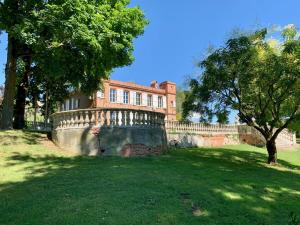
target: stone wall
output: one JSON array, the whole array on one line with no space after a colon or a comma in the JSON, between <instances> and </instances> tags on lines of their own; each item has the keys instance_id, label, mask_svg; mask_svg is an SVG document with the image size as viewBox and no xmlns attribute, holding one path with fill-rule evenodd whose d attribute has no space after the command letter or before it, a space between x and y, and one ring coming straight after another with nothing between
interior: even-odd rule
<instances>
[{"instance_id":1,"label":"stone wall","mask_svg":"<svg viewBox=\"0 0 300 225\"><path fill-rule=\"evenodd\" d=\"M209 133L205 134L187 133L173 133L167 132L168 142L170 146L189 147L220 147L226 145L235 145L240 144L239 135L237 134L227 134Z\"/></svg>"},{"instance_id":2,"label":"stone wall","mask_svg":"<svg viewBox=\"0 0 300 225\"><path fill-rule=\"evenodd\" d=\"M76 154L83 155L88 155L93 156L102 154L99 145L99 141L97 135L93 134L93 130L92 127L83 127L81 128L70 128L53 130L52 133L52 138L55 144L56 144L61 148L67 151L69 151Z\"/></svg>"},{"instance_id":3,"label":"stone wall","mask_svg":"<svg viewBox=\"0 0 300 225\"><path fill-rule=\"evenodd\" d=\"M96 127L84 127L86 128L68 129L62 129L53 131L52 135L55 143L62 148L77 154L94 156L101 155L117 156L118 155L127 157L130 156L157 155L162 153L167 150L167 143L165 129L158 127L149 128L127 127L104 127L100 128Z\"/></svg>"},{"instance_id":4,"label":"stone wall","mask_svg":"<svg viewBox=\"0 0 300 225\"><path fill-rule=\"evenodd\" d=\"M226 145L236 145L242 143L260 146L264 146L265 142L261 134L253 128L247 126L227 125L211 125L196 123L181 123L172 121L164 122L165 115L161 113L127 109L96 109L90 110L76 110L54 114L53 119L53 139L61 148L83 155L117 155L127 157L133 156L154 155L160 154L167 150L168 145L182 147L220 147ZM287 130L283 130L278 137L276 143L279 148L293 147L296 143L296 139L295 134L291 133Z\"/></svg>"},{"instance_id":5,"label":"stone wall","mask_svg":"<svg viewBox=\"0 0 300 225\"><path fill-rule=\"evenodd\" d=\"M118 155L127 157L131 156L154 155L160 154L167 150L167 138L164 123L164 114L154 112L123 109L94 109L92 110L77 110L66 112L61 112L53 115L53 127L52 136L55 143L63 149L82 155Z\"/></svg>"},{"instance_id":6,"label":"stone wall","mask_svg":"<svg viewBox=\"0 0 300 225\"><path fill-rule=\"evenodd\" d=\"M243 125L213 125L197 123L185 123L170 121L166 121L166 128L169 146L190 147L218 147L228 145L247 144L257 146L265 146L265 141L263 136L255 129L251 127ZM293 148L296 144L296 138L295 133L290 132L285 128L279 135L276 141L277 148Z\"/></svg>"},{"instance_id":7,"label":"stone wall","mask_svg":"<svg viewBox=\"0 0 300 225\"><path fill-rule=\"evenodd\" d=\"M104 127L100 129L99 137L100 139L100 147L103 152L103 155L112 155L131 156L154 155L160 154L167 150L167 140L165 130L163 127Z\"/></svg>"}]
</instances>

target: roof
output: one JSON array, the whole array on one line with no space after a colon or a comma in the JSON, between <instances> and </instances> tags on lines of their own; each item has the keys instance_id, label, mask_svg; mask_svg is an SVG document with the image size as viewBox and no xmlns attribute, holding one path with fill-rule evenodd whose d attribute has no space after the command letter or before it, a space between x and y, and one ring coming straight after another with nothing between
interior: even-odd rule
<instances>
[{"instance_id":1,"label":"roof","mask_svg":"<svg viewBox=\"0 0 300 225\"><path fill-rule=\"evenodd\" d=\"M158 94L164 94L167 92L163 89L159 89L151 87L140 85L130 82L126 82L114 80L109 80L105 82L108 82L110 85L115 86L130 89L142 91L147 92Z\"/></svg>"}]
</instances>

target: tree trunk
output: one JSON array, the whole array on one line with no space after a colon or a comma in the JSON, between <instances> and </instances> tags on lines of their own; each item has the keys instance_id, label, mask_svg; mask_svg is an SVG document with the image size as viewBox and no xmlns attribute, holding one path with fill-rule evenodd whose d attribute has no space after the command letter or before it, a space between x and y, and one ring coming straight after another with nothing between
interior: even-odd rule
<instances>
[{"instance_id":1,"label":"tree trunk","mask_svg":"<svg viewBox=\"0 0 300 225\"><path fill-rule=\"evenodd\" d=\"M16 44L15 40L10 36L12 35L8 35L8 39L7 58L7 62L5 71L6 75L5 86L3 104L2 112L1 123L0 125L1 129L12 129L13 127L13 118L14 100L15 96L16 80L16 64L17 60L16 49Z\"/></svg>"},{"instance_id":2,"label":"tree trunk","mask_svg":"<svg viewBox=\"0 0 300 225\"><path fill-rule=\"evenodd\" d=\"M268 164L276 164L277 162L277 150L275 140L271 139L272 140L267 141L266 145L268 153Z\"/></svg>"},{"instance_id":3,"label":"tree trunk","mask_svg":"<svg viewBox=\"0 0 300 225\"><path fill-rule=\"evenodd\" d=\"M14 129L23 129L25 126L25 117L24 119L25 114L26 98L28 91L29 80L28 82L30 71L31 65L31 61L30 57L26 57L28 58L24 59L25 64L25 68L23 76L21 81L17 88L16 101L16 103L14 113L14 124L13 122Z\"/></svg>"},{"instance_id":4,"label":"tree trunk","mask_svg":"<svg viewBox=\"0 0 300 225\"><path fill-rule=\"evenodd\" d=\"M34 99L34 129L36 129L36 119L38 107L37 98L35 94Z\"/></svg>"},{"instance_id":5,"label":"tree trunk","mask_svg":"<svg viewBox=\"0 0 300 225\"><path fill-rule=\"evenodd\" d=\"M48 85L46 85L46 89L45 104L45 108L44 123L45 128L48 121L48 116L49 114L48 109L49 111L48 107L49 109L48 104L48 96L49 94L48 89Z\"/></svg>"}]
</instances>

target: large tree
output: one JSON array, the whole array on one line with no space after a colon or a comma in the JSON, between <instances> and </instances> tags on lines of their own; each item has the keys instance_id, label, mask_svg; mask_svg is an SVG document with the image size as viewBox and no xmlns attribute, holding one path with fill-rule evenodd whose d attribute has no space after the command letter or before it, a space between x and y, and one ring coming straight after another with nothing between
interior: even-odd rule
<instances>
[{"instance_id":1,"label":"large tree","mask_svg":"<svg viewBox=\"0 0 300 225\"><path fill-rule=\"evenodd\" d=\"M35 67L38 66L47 81L60 80L86 92L90 92L99 87L101 79L108 77L110 73L114 68L129 65L133 60L132 52L133 50L133 39L142 34L147 21L146 21L142 12L139 8L128 8L129 0L93 0L89 1L83 0L70 0L30 1L4 0L0 6L0 29L8 32L8 51L6 75L5 91L1 124L1 128L8 129L12 127L12 112L14 101L16 86L16 63L19 56L31 62ZM26 81L28 76L25 75Z\"/></svg>"},{"instance_id":2,"label":"large tree","mask_svg":"<svg viewBox=\"0 0 300 225\"><path fill-rule=\"evenodd\" d=\"M203 71L199 79L192 79L190 83L190 91L184 103L184 115L186 116L192 111L199 112L204 120L211 120L215 115L221 120L227 118L231 110L237 111L241 122L253 127L259 131L265 139L268 153L268 163L276 163L277 160L276 139L281 131L293 124L293 122L299 120L300 114L300 41L296 36L296 30L294 26L287 26L278 40L272 39L268 36L267 28L248 35L244 35L228 40L225 47L217 49L208 55L206 59L199 63Z\"/></svg>"}]
</instances>

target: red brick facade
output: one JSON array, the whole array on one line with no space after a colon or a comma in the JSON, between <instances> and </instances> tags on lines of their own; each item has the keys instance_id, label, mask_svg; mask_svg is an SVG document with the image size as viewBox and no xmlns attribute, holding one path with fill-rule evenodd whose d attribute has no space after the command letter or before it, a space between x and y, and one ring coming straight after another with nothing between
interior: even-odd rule
<instances>
[{"instance_id":1,"label":"red brick facade","mask_svg":"<svg viewBox=\"0 0 300 225\"><path fill-rule=\"evenodd\" d=\"M65 111L76 109L95 108L121 108L142 110L165 113L166 117L166 120L176 120L176 84L172 82L166 81L160 84L155 81L153 81L149 87L140 85L130 82L125 82L113 80L104 80L102 90L95 93L91 96L85 96L81 94L75 94L69 99L68 99L61 105L60 110Z\"/></svg>"}]
</instances>

